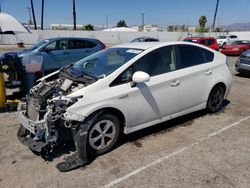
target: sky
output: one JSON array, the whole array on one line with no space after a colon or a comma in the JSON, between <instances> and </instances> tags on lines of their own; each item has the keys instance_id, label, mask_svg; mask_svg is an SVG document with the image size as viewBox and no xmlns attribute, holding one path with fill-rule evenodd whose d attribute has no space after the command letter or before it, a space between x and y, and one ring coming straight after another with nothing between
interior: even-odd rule
<instances>
[{"instance_id":1,"label":"sky","mask_svg":"<svg viewBox=\"0 0 250 188\"><path fill-rule=\"evenodd\" d=\"M100 27L106 26L106 18L108 17L109 26L114 26L120 20L124 19L128 26L141 25L142 21L142 13L145 13L144 20L145 24L170 25L184 25L197 26L199 17L204 14L207 18L207 26L212 24L216 4L216 0L87 0L75 0L76 4L76 10L77 24L91 24ZM216 26L227 25L233 23L237 23L250 22L250 0L220 0L217 17ZM64 24L73 23L72 8L72 0L45 0L44 25L48 27L53 23ZM30 0L0 0L2 12L5 12L15 17L21 22L27 23L29 19L29 13L27 7L30 7ZM33 0L36 16L36 21L38 25L41 23L41 0Z\"/></svg>"}]
</instances>

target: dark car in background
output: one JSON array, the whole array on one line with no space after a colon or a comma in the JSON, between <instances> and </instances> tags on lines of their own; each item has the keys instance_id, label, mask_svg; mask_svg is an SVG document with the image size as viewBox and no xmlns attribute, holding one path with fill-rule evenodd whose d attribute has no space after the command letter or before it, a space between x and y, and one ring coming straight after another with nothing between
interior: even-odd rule
<instances>
[{"instance_id":1,"label":"dark car in background","mask_svg":"<svg viewBox=\"0 0 250 188\"><path fill-rule=\"evenodd\" d=\"M151 37L138 37L140 38L136 38L131 41L132 42L159 42L159 39Z\"/></svg>"},{"instance_id":2,"label":"dark car in background","mask_svg":"<svg viewBox=\"0 0 250 188\"><path fill-rule=\"evenodd\" d=\"M240 56L235 65L235 70L240 73L245 73L250 74L250 50L246 50L248 51L243 52Z\"/></svg>"},{"instance_id":3,"label":"dark car in background","mask_svg":"<svg viewBox=\"0 0 250 188\"><path fill-rule=\"evenodd\" d=\"M217 51L219 51L219 47L217 43L217 40L213 37L187 37L189 38L185 38L184 41L189 42L191 42L203 45L208 47Z\"/></svg>"},{"instance_id":4,"label":"dark car in background","mask_svg":"<svg viewBox=\"0 0 250 188\"><path fill-rule=\"evenodd\" d=\"M232 42L232 44L228 45L224 45L222 48L221 53L225 54L226 55L239 55L243 52L250 49L250 41L246 40L240 40Z\"/></svg>"}]
</instances>

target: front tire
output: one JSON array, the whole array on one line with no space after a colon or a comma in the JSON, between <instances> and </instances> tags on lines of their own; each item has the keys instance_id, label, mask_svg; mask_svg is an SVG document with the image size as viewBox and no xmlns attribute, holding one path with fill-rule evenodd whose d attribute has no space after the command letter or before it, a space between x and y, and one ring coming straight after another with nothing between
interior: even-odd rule
<instances>
[{"instance_id":1,"label":"front tire","mask_svg":"<svg viewBox=\"0 0 250 188\"><path fill-rule=\"evenodd\" d=\"M88 132L88 134L87 141L90 152L96 155L101 155L110 151L114 148L119 138L120 134L121 127L119 119L115 116L112 114L106 113L98 116L92 123Z\"/></svg>"},{"instance_id":2,"label":"front tire","mask_svg":"<svg viewBox=\"0 0 250 188\"><path fill-rule=\"evenodd\" d=\"M207 112L213 113L217 112L222 109L223 105L224 97L225 92L223 87L218 85L219 86L215 86L211 91L207 102L207 107L205 108L209 111Z\"/></svg>"}]
</instances>

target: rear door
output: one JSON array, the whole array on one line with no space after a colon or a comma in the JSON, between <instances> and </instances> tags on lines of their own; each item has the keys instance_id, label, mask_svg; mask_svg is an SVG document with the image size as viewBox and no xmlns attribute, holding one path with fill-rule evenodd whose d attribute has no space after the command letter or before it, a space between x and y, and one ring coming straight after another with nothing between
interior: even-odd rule
<instances>
[{"instance_id":1,"label":"rear door","mask_svg":"<svg viewBox=\"0 0 250 188\"><path fill-rule=\"evenodd\" d=\"M213 61L214 54L207 50L196 46L188 45L178 45L178 58L181 62L181 71L178 73L181 75L180 80L181 89L180 93L181 101L180 109L183 111L191 109L203 104L207 99L208 87L211 80L213 74L213 70L209 62Z\"/></svg>"}]
</instances>

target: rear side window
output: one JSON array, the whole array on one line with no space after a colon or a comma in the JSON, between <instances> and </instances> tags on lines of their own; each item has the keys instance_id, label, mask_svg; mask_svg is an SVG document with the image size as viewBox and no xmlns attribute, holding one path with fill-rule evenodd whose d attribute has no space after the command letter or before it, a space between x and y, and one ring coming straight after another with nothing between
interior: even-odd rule
<instances>
[{"instance_id":1,"label":"rear side window","mask_svg":"<svg viewBox=\"0 0 250 188\"><path fill-rule=\"evenodd\" d=\"M214 53L208 50L204 49L202 49L204 58L204 63L212 62L214 59Z\"/></svg>"},{"instance_id":2,"label":"rear side window","mask_svg":"<svg viewBox=\"0 0 250 188\"><path fill-rule=\"evenodd\" d=\"M179 59L181 60L182 68L190 67L193 66L201 64L205 62L204 59L203 53L202 49L196 46L188 45L178 45L179 51Z\"/></svg>"},{"instance_id":3,"label":"rear side window","mask_svg":"<svg viewBox=\"0 0 250 188\"><path fill-rule=\"evenodd\" d=\"M69 49L76 49L87 48L91 48L96 46L96 44L92 42L88 41L80 40L70 40L69 43Z\"/></svg>"}]
</instances>

